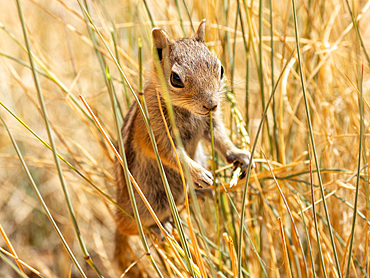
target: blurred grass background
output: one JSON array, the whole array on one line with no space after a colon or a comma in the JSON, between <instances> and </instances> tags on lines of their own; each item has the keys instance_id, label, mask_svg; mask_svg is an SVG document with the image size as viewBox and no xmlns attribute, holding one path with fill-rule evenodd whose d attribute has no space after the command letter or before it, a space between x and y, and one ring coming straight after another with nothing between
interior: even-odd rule
<instances>
[{"instance_id":1,"label":"blurred grass background","mask_svg":"<svg viewBox=\"0 0 370 278\"><path fill-rule=\"evenodd\" d=\"M218 187L222 191L216 204L212 199L201 203L202 215L196 217L206 228L207 243L199 239L207 277L237 277L238 255L240 255L243 277L369 277L370 269L369 239L370 235L369 161L369 64L367 50L369 46L369 1L295 1L295 7L301 55L299 60L295 35L294 15L291 1L258 1L157 1L85 1L92 19L112 52L116 53L112 33L116 38L117 52L123 71L137 93L139 86L138 37L143 40L143 58L150 66L152 25L163 28L175 38L190 36L203 18L207 18L206 43L224 65L228 80L228 102L225 98L224 117L234 142L241 147L245 140L244 127L249 132L251 145L258 140L255 152L256 167L250 176L250 185L246 188L243 180L230 189L231 168L221 171ZM0 0L0 114L4 121L0 123L0 222L3 232L0 238L0 277L18 277L22 271L32 277L37 277L25 267L19 267L6 251L10 251L7 237L20 259L37 270L42 277L77 277L81 276L54 230L32 188L4 125L6 124L14 137L35 182L61 232L87 277L99 276L84 260L58 176L53 154L7 110L13 113L45 141L49 142L27 53L17 8L16 1ZM21 0L21 6L36 63L54 140L59 154L97 187L114 199L115 191L113 164L115 159L95 125L84 112L78 94L85 97L112 139L116 140L115 126L105 76L105 67L109 69L115 91L124 115L133 99L116 66L96 32L88 33L88 24L78 2L71 0ZM90 256L104 277L119 277L122 273L116 268L113 258L115 225L113 217L115 206L62 161L61 166L80 230ZM159 246L149 241L152 253L163 277L190 277L187 271L168 245ZM156 277L138 238L132 238L133 258L137 258L142 276ZM309 129L311 125L333 238L329 229L313 155ZM247 194L244 223L243 244L237 254L243 191ZM256 136L264 108L276 85L274 99L269 106L262 132ZM307 120L300 70L301 65L311 124ZM311 180L313 185L317 222L316 226L312 207ZM285 196L294 224L281 195ZM264 157L264 152L272 168L272 173ZM247 124L240 126L239 115ZM194 230L198 230L197 222L193 219ZM225 166L221 159L217 168ZM354 210L358 214L354 226Z\"/></svg>"}]
</instances>

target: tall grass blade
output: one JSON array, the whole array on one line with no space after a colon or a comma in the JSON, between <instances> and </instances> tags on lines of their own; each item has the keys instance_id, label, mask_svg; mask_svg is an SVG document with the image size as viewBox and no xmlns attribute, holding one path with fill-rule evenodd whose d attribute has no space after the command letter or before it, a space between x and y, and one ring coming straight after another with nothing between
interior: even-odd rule
<instances>
[{"instance_id":1,"label":"tall grass blade","mask_svg":"<svg viewBox=\"0 0 370 278\"><path fill-rule=\"evenodd\" d=\"M120 56L118 50L117 44L116 33L115 29L112 28L111 30L111 34L114 46L115 52L115 56L120 67L121 67L120 58L119 58ZM125 102L127 110L130 106L130 101L129 97L126 83L122 75L121 76L121 82L123 86L124 90ZM119 104L118 101L117 104Z\"/></svg>"},{"instance_id":2,"label":"tall grass blade","mask_svg":"<svg viewBox=\"0 0 370 278\"><path fill-rule=\"evenodd\" d=\"M77 237L86 262L95 270L99 277L103 277L93 262L88 252L84 242L77 222L72 204L62 171L57 155L55 142L51 133L51 129L46 108L37 73L35 69L34 61L31 52L31 48L29 40L21 7L20 0L17 0L17 4L18 12L22 27L24 37L27 49L33 76L34 81L38 95L40 105L43 113L45 124L47 130L48 136L53 152L54 161L58 172L58 174L68 208Z\"/></svg>"},{"instance_id":3,"label":"tall grass blade","mask_svg":"<svg viewBox=\"0 0 370 278\"><path fill-rule=\"evenodd\" d=\"M359 99L360 127L360 134L359 143L357 176L356 181L356 187L354 205L353 219L352 224L350 242L349 246L348 259L347 267L346 276L348 278L349 276L350 265L352 260L352 252L354 235L355 231L357 211L358 200L359 190L360 175L361 169L361 158L363 150L362 151L364 136L364 115L363 92L363 68L362 66L362 70L359 83L359 90L360 92Z\"/></svg>"},{"instance_id":4,"label":"tall grass blade","mask_svg":"<svg viewBox=\"0 0 370 278\"><path fill-rule=\"evenodd\" d=\"M5 232L1 224L0 225L0 233L9 249L10 250L12 255L15 257L15 261L20 271L21 270L24 274L25 272L22 266L19 261L19 258L14 248Z\"/></svg>"},{"instance_id":5,"label":"tall grass blade","mask_svg":"<svg viewBox=\"0 0 370 278\"><path fill-rule=\"evenodd\" d=\"M212 113L210 113L210 123L211 143L212 165L212 169L214 181L213 184L215 191L214 206L215 204L216 231L216 235L218 248L219 260L219 270L221 270L222 266L221 245L221 240L220 219L220 208L219 206L221 202L221 198L220 194L218 190L217 191L218 187L216 179L216 168L214 139L213 124Z\"/></svg>"},{"instance_id":6,"label":"tall grass blade","mask_svg":"<svg viewBox=\"0 0 370 278\"><path fill-rule=\"evenodd\" d=\"M264 75L263 70L264 72L263 61L263 22L262 24L263 18L263 0L259 0L259 10L258 17L259 21L258 26L258 45L259 63L258 74L260 85L260 92L261 98L262 112L265 108L265 88ZM272 141L268 119L267 115L266 117L266 122L267 134L269 141L270 149L272 155L273 150L272 145ZM262 245L263 241L261 241Z\"/></svg>"},{"instance_id":7,"label":"tall grass blade","mask_svg":"<svg viewBox=\"0 0 370 278\"><path fill-rule=\"evenodd\" d=\"M143 2L145 6L147 13L151 23L152 28L154 28L156 26L151 12L148 5L146 0L143 0Z\"/></svg>"},{"instance_id":8,"label":"tall grass blade","mask_svg":"<svg viewBox=\"0 0 370 278\"><path fill-rule=\"evenodd\" d=\"M265 269L263 260L262 259L258 253L256 248L250 235L247 228L246 224L241 221L242 219L241 215L240 215L236 206L232 198L223 184L222 184L226 194L228 198L231 205L232 210L235 212L242 226L243 230L249 241L252 247L252 249L254 253L258 259L259 262L263 271L263 273L267 275L266 269ZM247 273L245 269L242 266L241 268L241 272L243 273ZM237 259L238 259L237 263L239 263L239 256L237 253ZM239 251L239 247L238 246L237 251ZM239 271L239 265L238 267L238 273ZM248 277L250 276L248 272Z\"/></svg>"},{"instance_id":9,"label":"tall grass blade","mask_svg":"<svg viewBox=\"0 0 370 278\"><path fill-rule=\"evenodd\" d=\"M238 22L240 10L240 6L238 1L238 5L237 5L235 18L234 29L233 43L232 54L228 56L232 57L231 58L229 62L231 75L231 87L233 91L234 89L234 78L236 65L235 67L236 48L236 44L237 46L236 40L237 36ZM226 33L227 37L229 37L229 32ZM246 53L246 57L248 57L248 53Z\"/></svg>"},{"instance_id":10,"label":"tall grass blade","mask_svg":"<svg viewBox=\"0 0 370 278\"><path fill-rule=\"evenodd\" d=\"M123 160L118 152L113 145L106 133L101 124L94 114L84 98L80 94L80 97L86 107L99 128L104 137L107 141L110 147L114 152L121 165L127 173L129 176L130 182L134 185L140 196L149 210L152 215L158 226L164 234L166 237L166 232L156 216L148 201L147 200L136 183L134 179L129 171L127 167L125 168ZM161 277L163 277L160 272L158 268L156 268L156 264L154 264L154 265L160 276ZM138 225L142 225L141 224L139 217L134 220L138 221ZM149 256L151 256L151 255L150 251L149 253L145 253Z\"/></svg>"},{"instance_id":11,"label":"tall grass blade","mask_svg":"<svg viewBox=\"0 0 370 278\"><path fill-rule=\"evenodd\" d=\"M58 153L57 154L60 159L79 176L85 181L91 185L97 192L111 203L121 210L129 216L133 217L129 214L112 199L112 198L96 185L89 179L80 171L77 169L63 157ZM36 138L45 146L50 150L52 151L52 147L46 142L38 135L23 121L8 108L5 104L0 101L0 105L11 115L22 125Z\"/></svg>"},{"instance_id":12,"label":"tall grass blade","mask_svg":"<svg viewBox=\"0 0 370 278\"><path fill-rule=\"evenodd\" d=\"M185 0L182 0L184 6L188 17L189 22L190 22L191 27L193 34L195 31L195 29L193 24L192 17L189 10L188 6Z\"/></svg>"},{"instance_id":13,"label":"tall grass blade","mask_svg":"<svg viewBox=\"0 0 370 278\"><path fill-rule=\"evenodd\" d=\"M278 220L280 231L280 236L281 236L284 253L284 262L285 268L289 278L292 278L291 267L291 263L290 265L289 258L287 248L287 244L285 238L284 230L281 218L279 216Z\"/></svg>"},{"instance_id":14,"label":"tall grass blade","mask_svg":"<svg viewBox=\"0 0 370 278\"><path fill-rule=\"evenodd\" d=\"M292 0L292 4L294 23L296 44L297 50L299 68L299 72L301 81L302 88L304 100L306 112L307 121L309 129L309 133L311 145L313 152L316 166L317 170L317 175L319 182L320 189L323 200L323 204L328 225L329 233L331 241L333 252L334 257L337 270L337 273L340 278L342 277L340 269L340 266L335 243L331 226L329 214L328 210L324 196L325 196L322 183L319 161L318 161L316 149L311 122L311 117L309 112L309 108L306 94L306 90L304 81L301 58L300 53L299 38L297 18L295 5L295 1Z\"/></svg>"},{"instance_id":15,"label":"tall grass blade","mask_svg":"<svg viewBox=\"0 0 370 278\"><path fill-rule=\"evenodd\" d=\"M87 277L78 262L65 239L60 231L49 210L40 192L39 191L37 186L28 168L27 164L26 164L17 144L9 128L3 118L2 114L0 112L0 119L3 123L4 126L7 131L12 143L15 150L24 169L33 189L37 196L39 201L45 212L54 229L57 233L68 254L82 277L86 278ZM0 257L2 254L0 251Z\"/></svg>"},{"instance_id":16,"label":"tall grass blade","mask_svg":"<svg viewBox=\"0 0 370 278\"><path fill-rule=\"evenodd\" d=\"M241 272L242 257L241 253L242 245L243 232L243 228L245 213L246 197L248 189L248 184L251 173L252 163L250 163L248 167L246 176L245 180L245 184L242 195L242 209L240 215L241 215L240 222L241 223L239 232L238 249L237 256L238 254L238 277L240 278L242 273ZM288 63L286 63L275 85L274 89L267 102L260 121L256 134L255 140L251 149L251 159L252 159L255 151L258 140L267 112L269 106L276 91L277 87L284 72L287 67ZM260 264L265 275L268 276L264 266L260 259ZM293 55L294 51L290 54Z\"/></svg>"},{"instance_id":17,"label":"tall grass blade","mask_svg":"<svg viewBox=\"0 0 370 278\"><path fill-rule=\"evenodd\" d=\"M65 84L62 83L53 72L44 65L40 59L38 59L31 51L31 54L34 60L43 70L43 73L42 71L35 68L36 72L37 72L51 80L60 87L63 92L64 92L66 97L71 99L74 104L78 107L89 120L92 121L92 120L85 109L81 106L77 99L70 91ZM7 35L29 55L27 47L22 44L16 37L16 36L9 31L4 25L0 23L0 28L4 31L5 31ZM18 59L12 58L11 56L4 54L0 54L3 56L13 60L31 69L31 65L29 65L22 61Z\"/></svg>"},{"instance_id":18,"label":"tall grass blade","mask_svg":"<svg viewBox=\"0 0 370 278\"><path fill-rule=\"evenodd\" d=\"M4 261L4 263L9 265L19 276L25 278L29 278L29 276L28 276L24 273L11 261L1 252L0 253L0 259Z\"/></svg>"},{"instance_id":19,"label":"tall grass blade","mask_svg":"<svg viewBox=\"0 0 370 278\"><path fill-rule=\"evenodd\" d=\"M353 13L348 0L345 0L349 13L350 13L353 24L355 30L359 40L360 40L361 46L365 55L365 57L369 65L370 65L370 58L366 49L364 42L362 38L358 24L358 22Z\"/></svg>"},{"instance_id":20,"label":"tall grass blade","mask_svg":"<svg viewBox=\"0 0 370 278\"><path fill-rule=\"evenodd\" d=\"M0 52L0 56L2 56L14 61L18 63L23 66L27 67L27 68L31 69L30 65L21 60L11 56L2 52ZM38 69L36 69L36 72L41 75L51 80L53 79L45 73L45 72Z\"/></svg>"},{"instance_id":21,"label":"tall grass blade","mask_svg":"<svg viewBox=\"0 0 370 278\"><path fill-rule=\"evenodd\" d=\"M112 108L116 130L116 135L118 139L120 154L122 158L124 166L123 168L124 176L127 187L129 194L130 199L134 213L134 216L142 243L144 247L145 252L149 255L150 260L154 268L160 277L163 277L151 254L147 241L144 234L143 228L141 223L140 216L137 206L135 198L133 189L129 175L129 171L128 166L125 149L123 142L121 130L121 124L119 117L116 99L114 96L112 88L109 91L109 95L112 107ZM107 79L109 87L113 86L112 85L112 80L107 67L106 71ZM139 50L139 55L140 63L139 61L140 68L142 68L141 57L141 50ZM140 43L139 46L140 49Z\"/></svg>"},{"instance_id":22,"label":"tall grass blade","mask_svg":"<svg viewBox=\"0 0 370 278\"><path fill-rule=\"evenodd\" d=\"M16 256L12 254L0 247L0 252L1 252L12 258L18 262L16 263L18 263L26 268L32 272L37 276L43 278L43 277L40 272L35 269L27 264L23 261L21 260Z\"/></svg>"},{"instance_id":23,"label":"tall grass blade","mask_svg":"<svg viewBox=\"0 0 370 278\"><path fill-rule=\"evenodd\" d=\"M275 84L274 75L274 46L273 25L274 27L273 20L273 5L272 0L269 0L270 18L269 17L270 23L270 41L271 53L270 58L271 62L270 67L271 65L271 88L274 88L274 82ZM272 103L273 125L273 138L275 150L276 159L279 163L280 161L280 156L278 140L278 133L276 109L276 99L274 95Z\"/></svg>"},{"instance_id":24,"label":"tall grass blade","mask_svg":"<svg viewBox=\"0 0 370 278\"><path fill-rule=\"evenodd\" d=\"M309 250L310 254L311 265L312 269L312 274L314 278L316 277L315 264L313 256L313 253L310 239L309 234L307 227L306 220L305 222L305 217L303 213L301 204L299 200L297 200L299 203L300 207L300 211L306 236Z\"/></svg>"},{"instance_id":25,"label":"tall grass blade","mask_svg":"<svg viewBox=\"0 0 370 278\"><path fill-rule=\"evenodd\" d=\"M184 38L185 37L187 37L187 36L183 22L183 21L180 9L179 2L178 0L175 0L176 7L180 21L180 23Z\"/></svg>"},{"instance_id":26,"label":"tall grass blade","mask_svg":"<svg viewBox=\"0 0 370 278\"><path fill-rule=\"evenodd\" d=\"M291 211L288 203L286 199L272 170L272 168L266 156L266 155L261 146L260 145L261 151L266 161L272 176L278 189L281 196L283 200L285 206L287 210L293 226L296 236L300 245L301 250L303 258L304 265L305 267L306 277L308 277L308 270L307 263L305 255L304 250L300 236Z\"/></svg>"},{"instance_id":27,"label":"tall grass blade","mask_svg":"<svg viewBox=\"0 0 370 278\"><path fill-rule=\"evenodd\" d=\"M109 82L106 75L106 70L108 67L104 57L99 49L101 49L94 32L90 26L89 21L85 14L83 14L88 32L90 36L91 41L92 41L95 52L98 59L101 71L103 75L104 80L108 90L112 92L114 98L117 100L117 98L113 84L113 82L110 83L112 84L108 84ZM120 118L119 121L123 123L123 115L122 110L120 106L116 100ZM119 55L117 55L117 47L115 47L116 53L116 57L118 63L119 61ZM87 12L88 10L88 6L86 0L85 1L85 5Z\"/></svg>"},{"instance_id":28,"label":"tall grass blade","mask_svg":"<svg viewBox=\"0 0 370 278\"><path fill-rule=\"evenodd\" d=\"M194 270L192 266L192 259L189 247L186 238L176 206L170 187L167 180L163 165L160 159L157 145L155 139L153 131L150 126L150 122L148 116L148 112L145 103L145 98L143 98L144 109L147 119L148 129L152 142L153 147L155 152L163 183L165 187L166 194L170 205L171 212L175 222L176 227L178 230L182 246L185 253L186 259L189 269L190 275L195 275ZM159 61L158 57L154 57L155 63L161 84L161 87L165 93L164 92L166 106L177 144L181 143L179 132L174 121L175 121L174 114L172 109L172 105L169 100L169 96L164 83L164 78ZM183 148L180 147L180 155L181 161L184 161L183 152ZM185 171L187 178L191 175L189 171L185 166Z\"/></svg>"},{"instance_id":29,"label":"tall grass blade","mask_svg":"<svg viewBox=\"0 0 370 278\"><path fill-rule=\"evenodd\" d=\"M200 252L194 229L191 220L190 207L187 188L186 187L186 183L184 174L180 160L177 153L176 148L169 129L163 110L158 90L157 92L157 97L159 108L163 122L164 123L168 138L170 142L175 155L178 166L180 171L180 175L182 180L185 198L185 206L187 215L186 216L186 220L193 245L193 248L195 255L200 271L202 277L206 277L206 274L202 258ZM207 256L210 257L208 247L205 243ZM212 267L211 266L212 275L215 275Z\"/></svg>"},{"instance_id":30,"label":"tall grass blade","mask_svg":"<svg viewBox=\"0 0 370 278\"><path fill-rule=\"evenodd\" d=\"M311 188L310 186L311 191L312 207L313 216L315 229L316 234L316 238L319 252L321 265L323 270L324 277L328 277L327 276L323 255L323 254L321 246L321 242L320 237L319 230L317 222L316 212L315 205L315 199L313 185L312 165L311 156L311 152L309 152L310 156L310 182Z\"/></svg>"},{"instance_id":31,"label":"tall grass blade","mask_svg":"<svg viewBox=\"0 0 370 278\"><path fill-rule=\"evenodd\" d=\"M250 101L249 97L250 91L250 67L251 49L253 52L257 68L257 72L259 72L259 64L257 61L257 54L254 42L253 34L254 34L252 26L252 22L250 16L249 10L245 0L243 0L244 8L247 17L248 31L248 42L247 42L245 33L243 20L241 12L239 0L238 0L238 4L237 8L239 12L240 23L243 36L243 40L245 51L246 57L245 55L246 63L246 85L245 92L246 98L245 96L246 124L247 130L249 130L249 114L248 114L250 109L249 105Z\"/></svg>"}]
</instances>

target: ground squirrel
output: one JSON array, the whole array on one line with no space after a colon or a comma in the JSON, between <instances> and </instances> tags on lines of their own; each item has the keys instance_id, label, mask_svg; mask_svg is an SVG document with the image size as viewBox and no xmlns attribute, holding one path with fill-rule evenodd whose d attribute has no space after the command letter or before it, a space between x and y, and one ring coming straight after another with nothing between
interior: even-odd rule
<instances>
[{"instance_id":1,"label":"ground squirrel","mask_svg":"<svg viewBox=\"0 0 370 278\"><path fill-rule=\"evenodd\" d=\"M209 113L213 114L214 144L217 151L226 158L228 162L240 165L245 173L250 161L250 153L235 147L228 137L223 123L219 106L224 94L224 70L219 60L209 50L204 43L205 29L205 19L200 24L197 31L193 37L174 40L162 29L154 28L152 34L155 49L158 55L172 104L176 121L185 151L185 162L188 166L193 180L196 186L205 188L213 184L213 175L194 159L199 151L198 145L201 140L211 142L210 123ZM135 101L127 113L121 130L129 169L138 184L161 221L165 222L170 219L171 213L152 145L142 116ZM172 131L165 105L160 83L155 64L153 61L151 73L144 89L144 95L151 123L160 155L171 190L176 203L181 203L184 199L184 192L177 162L167 134L158 103L157 92L159 92L162 108L172 135ZM116 169L117 181L117 203L132 215L133 213L121 165L117 165ZM117 214L117 229L121 235L117 236L138 234L136 222L120 210ZM156 225L136 191L135 196L142 224L148 227Z\"/></svg>"}]
</instances>

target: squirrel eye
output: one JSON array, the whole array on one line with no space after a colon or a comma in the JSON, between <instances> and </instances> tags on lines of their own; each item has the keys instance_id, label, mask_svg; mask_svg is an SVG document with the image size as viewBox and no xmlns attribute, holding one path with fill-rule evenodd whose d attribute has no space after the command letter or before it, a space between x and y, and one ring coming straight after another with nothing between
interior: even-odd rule
<instances>
[{"instance_id":1,"label":"squirrel eye","mask_svg":"<svg viewBox=\"0 0 370 278\"><path fill-rule=\"evenodd\" d=\"M222 81L224 73L224 69L222 65L221 67L221 73L220 78Z\"/></svg>"},{"instance_id":2,"label":"squirrel eye","mask_svg":"<svg viewBox=\"0 0 370 278\"><path fill-rule=\"evenodd\" d=\"M184 88L184 86L185 86L181 80L181 78L174 72L172 72L170 77L171 85L176 88Z\"/></svg>"}]
</instances>

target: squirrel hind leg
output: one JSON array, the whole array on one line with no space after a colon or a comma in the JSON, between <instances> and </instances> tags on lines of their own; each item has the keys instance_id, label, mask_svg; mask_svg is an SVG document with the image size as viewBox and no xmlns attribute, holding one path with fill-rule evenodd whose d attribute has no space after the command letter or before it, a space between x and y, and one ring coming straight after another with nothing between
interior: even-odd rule
<instances>
[{"instance_id":1,"label":"squirrel hind leg","mask_svg":"<svg viewBox=\"0 0 370 278\"><path fill-rule=\"evenodd\" d=\"M125 273L124 277L142 277L142 273L136 264L137 259L134 254L129 243L129 236L121 234L117 229L115 236L115 245L114 258L118 267L121 272Z\"/></svg>"}]
</instances>

